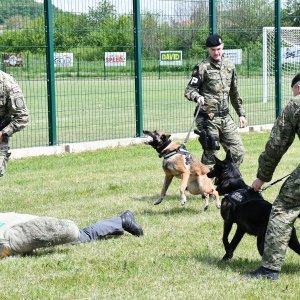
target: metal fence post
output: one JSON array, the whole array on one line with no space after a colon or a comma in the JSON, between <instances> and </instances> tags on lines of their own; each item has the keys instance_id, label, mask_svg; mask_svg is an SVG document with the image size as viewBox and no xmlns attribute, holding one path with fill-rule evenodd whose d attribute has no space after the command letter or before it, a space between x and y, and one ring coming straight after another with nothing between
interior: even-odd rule
<instances>
[{"instance_id":1,"label":"metal fence post","mask_svg":"<svg viewBox=\"0 0 300 300\"><path fill-rule=\"evenodd\" d=\"M57 145L56 128L56 112L55 89L54 66L54 57L53 28L52 23L53 19L52 12L52 0L44 0L44 10L45 24L46 46L46 57L47 79L47 87L48 109L48 123L49 141L49 145Z\"/></svg>"},{"instance_id":2,"label":"metal fence post","mask_svg":"<svg viewBox=\"0 0 300 300\"><path fill-rule=\"evenodd\" d=\"M276 107L275 110L276 114L276 118L278 117L280 113L282 108L281 106L282 96L281 77L282 73L281 56L281 1L279 0L275 0L275 58L274 56L275 62L275 103Z\"/></svg>"},{"instance_id":3,"label":"metal fence post","mask_svg":"<svg viewBox=\"0 0 300 300\"><path fill-rule=\"evenodd\" d=\"M215 34L216 32L216 0L210 0L209 3L209 34Z\"/></svg>"},{"instance_id":4,"label":"metal fence post","mask_svg":"<svg viewBox=\"0 0 300 300\"><path fill-rule=\"evenodd\" d=\"M135 94L136 116L136 136L141 136L143 128L143 120L142 99L142 71L141 58L142 60L141 53L141 48L140 13L140 0L133 0L133 10L134 32L134 50L135 72Z\"/></svg>"}]
</instances>

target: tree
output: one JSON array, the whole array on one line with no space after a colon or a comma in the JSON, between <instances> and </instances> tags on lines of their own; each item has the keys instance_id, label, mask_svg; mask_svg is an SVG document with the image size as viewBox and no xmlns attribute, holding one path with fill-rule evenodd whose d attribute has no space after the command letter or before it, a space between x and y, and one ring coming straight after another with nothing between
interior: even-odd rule
<instances>
[{"instance_id":1,"label":"tree","mask_svg":"<svg viewBox=\"0 0 300 300\"><path fill-rule=\"evenodd\" d=\"M88 22L92 25L101 24L105 23L106 20L112 17L115 17L116 15L116 11L114 5L112 4L107 0L103 0L99 2L95 9L89 7L89 11L87 17Z\"/></svg>"},{"instance_id":2,"label":"tree","mask_svg":"<svg viewBox=\"0 0 300 300\"><path fill-rule=\"evenodd\" d=\"M159 29L159 23L158 21L159 15L148 12L144 12L141 16L141 36L143 52L144 57L151 57L153 58L158 56L159 50L163 50L161 48L161 43L163 35L162 29Z\"/></svg>"},{"instance_id":3,"label":"tree","mask_svg":"<svg viewBox=\"0 0 300 300\"><path fill-rule=\"evenodd\" d=\"M251 41L255 41L260 36L262 32L262 28L266 26L273 26L274 17L274 8L273 1L267 0L241 0L231 1L221 0L219 8L219 17L218 22L219 26L224 32L228 31L230 33L231 37L238 45L242 45L247 43Z\"/></svg>"},{"instance_id":4,"label":"tree","mask_svg":"<svg viewBox=\"0 0 300 300\"><path fill-rule=\"evenodd\" d=\"M32 19L38 16L43 14L43 4L35 2L34 0L17 0L19 1L11 0L0 0L0 18L4 23L12 17L19 16Z\"/></svg>"},{"instance_id":5,"label":"tree","mask_svg":"<svg viewBox=\"0 0 300 300\"><path fill-rule=\"evenodd\" d=\"M297 27L300 26L300 4L299 0L288 0L286 6L282 11L282 25L287 27L289 26L293 27L293 26Z\"/></svg>"}]
</instances>

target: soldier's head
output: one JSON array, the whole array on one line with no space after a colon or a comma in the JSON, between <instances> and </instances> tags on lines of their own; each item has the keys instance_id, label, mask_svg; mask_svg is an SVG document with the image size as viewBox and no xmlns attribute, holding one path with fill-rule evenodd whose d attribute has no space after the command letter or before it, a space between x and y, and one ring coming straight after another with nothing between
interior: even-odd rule
<instances>
[{"instance_id":1,"label":"soldier's head","mask_svg":"<svg viewBox=\"0 0 300 300\"><path fill-rule=\"evenodd\" d=\"M216 61L221 61L223 53L223 49L224 45L222 38L217 34L213 34L209 36L206 41L206 46L208 50L210 56Z\"/></svg>"},{"instance_id":2,"label":"soldier's head","mask_svg":"<svg viewBox=\"0 0 300 300\"><path fill-rule=\"evenodd\" d=\"M293 79L291 85L293 93L293 96L296 96L300 94L300 73L298 73Z\"/></svg>"}]
</instances>

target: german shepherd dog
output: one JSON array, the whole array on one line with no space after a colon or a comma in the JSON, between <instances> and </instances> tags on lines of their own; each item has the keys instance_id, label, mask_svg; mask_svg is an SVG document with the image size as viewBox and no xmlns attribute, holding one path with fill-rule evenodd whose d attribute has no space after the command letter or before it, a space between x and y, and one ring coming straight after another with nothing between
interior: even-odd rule
<instances>
[{"instance_id":1,"label":"german shepherd dog","mask_svg":"<svg viewBox=\"0 0 300 300\"><path fill-rule=\"evenodd\" d=\"M180 190L180 195L181 205L185 205L186 201L186 196L185 191L188 190L191 194L196 195L201 194L205 200L205 204L204 211L209 207L209 195L214 195L216 207L220 208L219 196L215 188L211 179L206 175L209 171L208 167L197 160L185 149L185 147L171 140L171 135L161 131L153 131L143 130L144 134L151 137L152 141L146 141L145 144L153 147L158 153L158 157L163 158L162 167L165 173L165 177L164 182L159 199L154 202L154 206L160 204L163 200L174 176L181 179Z\"/></svg>"},{"instance_id":2,"label":"german shepherd dog","mask_svg":"<svg viewBox=\"0 0 300 300\"><path fill-rule=\"evenodd\" d=\"M235 250L245 233L256 236L257 238L257 248L260 254L263 256L265 235L272 206L269 202L264 199L259 192L255 192L252 188L247 185L242 178L241 174L233 161L230 151L227 151L225 160L222 161L215 157L216 162L212 170L206 175L211 178L215 177L215 184L220 195L225 195L221 203L220 213L224 221L223 238L222 238L224 247L226 252L222 260L228 260L232 258ZM295 228L293 228L290 240L288 246L300 256L300 245L297 237ZM228 239L233 223L237 223L237 229L230 243L229 243Z\"/></svg>"}]
</instances>

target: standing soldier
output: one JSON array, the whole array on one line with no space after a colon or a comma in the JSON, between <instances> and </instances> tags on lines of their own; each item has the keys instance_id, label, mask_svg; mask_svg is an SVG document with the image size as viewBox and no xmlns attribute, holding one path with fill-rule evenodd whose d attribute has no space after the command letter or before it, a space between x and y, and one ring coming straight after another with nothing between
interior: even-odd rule
<instances>
[{"instance_id":1,"label":"standing soldier","mask_svg":"<svg viewBox=\"0 0 300 300\"><path fill-rule=\"evenodd\" d=\"M9 139L14 133L23 129L28 123L28 112L21 89L13 77L9 75L2 71L0 71L0 176L3 176L6 170L10 154L9 149Z\"/></svg>"},{"instance_id":2,"label":"standing soldier","mask_svg":"<svg viewBox=\"0 0 300 300\"><path fill-rule=\"evenodd\" d=\"M194 114L199 110L196 120L200 142L203 149L202 162L211 167L215 162L214 157L220 148L220 143L226 151L230 149L234 160L238 166L242 163L244 155L244 148L237 127L229 114L229 97L231 103L239 117L240 125L241 128L245 127L247 123L244 110L242 104L242 100L239 95L237 88L237 76L235 66L231 61L222 56L224 44L220 36L216 34L208 36L206 46L210 55L193 69L192 77L185 90L185 97L189 100L198 103Z\"/></svg>"},{"instance_id":3,"label":"standing soldier","mask_svg":"<svg viewBox=\"0 0 300 300\"><path fill-rule=\"evenodd\" d=\"M279 278L279 273L282 266L290 238L293 225L300 214L300 164L284 183L276 199L273 203L265 238L264 251L262 259L262 266L255 271L247 273L247 276L257 278L266 278L275 280ZM268 142L266 143L265 150L259 157L259 164L257 173L257 177L252 184L254 190L258 192L263 184L271 180L276 167L284 154L293 142L296 135L300 138L300 72L293 79L291 85L293 92L293 97L286 106L281 114L277 119L272 129Z\"/></svg>"}]
</instances>

